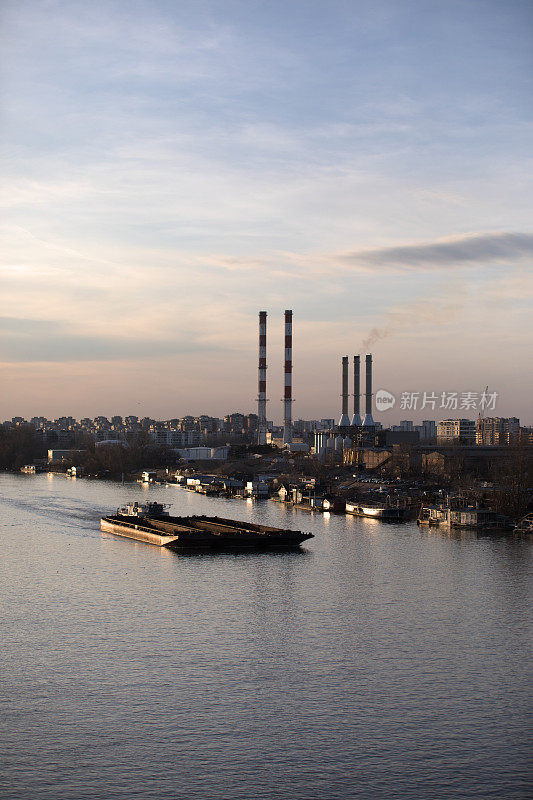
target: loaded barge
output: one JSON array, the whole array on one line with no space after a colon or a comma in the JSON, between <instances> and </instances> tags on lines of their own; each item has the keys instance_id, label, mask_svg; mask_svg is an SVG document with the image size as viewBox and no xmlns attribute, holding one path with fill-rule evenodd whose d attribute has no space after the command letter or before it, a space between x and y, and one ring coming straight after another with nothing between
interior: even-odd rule
<instances>
[{"instance_id":1,"label":"loaded barge","mask_svg":"<svg viewBox=\"0 0 533 800\"><path fill-rule=\"evenodd\" d=\"M171 549L295 549L305 540L313 537L313 534L261 525L248 522L207 516L173 517L166 509L170 506L154 502L142 503L132 502L117 510L115 514L101 518L101 529L105 532Z\"/></svg>"}]
</instances>

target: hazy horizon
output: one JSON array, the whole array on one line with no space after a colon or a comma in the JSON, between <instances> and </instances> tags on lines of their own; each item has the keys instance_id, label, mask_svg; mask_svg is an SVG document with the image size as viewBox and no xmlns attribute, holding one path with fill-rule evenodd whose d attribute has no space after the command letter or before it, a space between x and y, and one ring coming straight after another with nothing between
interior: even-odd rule
<instances>
[{"instance_id":1,"label":"hazy horizon","mask_svg":"<svg viewBox=\"0 0 533 800\"><path fill-rule=\"evenodd\" d=\"M343 355L374 353L374 388L401 392L498 392L498 403L491 416L515 416L532 425L532 281L531 170L532 111L531 99L533 8L529 2L407 0L307 2L121 0L105 3L6 0L0 13L5 48L1 64L4 193L0 362L3 376L0 417L128 415L159 417L256 411L258 310L268 310L268 419L282 421L283 309L294 309L294 419L340 416L340 360ZM374 415L385 424L403 419L475 418L478 413L396 410Z\"/></svg>"}]
</instances>

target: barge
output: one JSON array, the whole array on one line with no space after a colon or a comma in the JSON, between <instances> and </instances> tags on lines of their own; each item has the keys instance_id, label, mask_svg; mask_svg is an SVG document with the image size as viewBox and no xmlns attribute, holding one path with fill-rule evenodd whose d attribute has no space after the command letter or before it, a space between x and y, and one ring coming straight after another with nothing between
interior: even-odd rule
<instances>
[{"instance_id":1,"label":"barge","mask_svg":"<svg viewBox=\"0 0 533 800\"><path fill-rule=\"evenodd\" d=\"M115 514L101 518L101 531L171 549L297 549L303 541L313 537L313 534L217 517L197 516L183 517L171 516L167 510L169 506L155 502L140 503L132 502L118 509Z\"/></svg>"}]
</instances>

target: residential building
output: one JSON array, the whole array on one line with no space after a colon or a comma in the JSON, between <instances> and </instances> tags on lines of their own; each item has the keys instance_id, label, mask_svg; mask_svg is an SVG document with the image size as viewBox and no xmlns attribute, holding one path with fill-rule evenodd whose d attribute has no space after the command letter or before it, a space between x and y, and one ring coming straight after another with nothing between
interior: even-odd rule
<instances>
[{"instance_id":1,"label":"residential building","mask_svg":"<svg viewBox=\"0 0 533 800\"><path fill-rule=\"evenodd\" d=\"M520 434L520 423L518 418L481 418L477 420L476 429L476 445L500 446L509 445L519 440Z\"/></svg>"},{"instance_id":2,"label":"residential building","mask_svg":"<svg viewBox=\"0 0 533 800\"><path fill-rule=\"evenodd\" d=\"M475 441L476 424L473 420L465 419L449 419L438 422L437 426L437 443L457 443L474 445Z\"/></svg>"},{"instance_id":3,"label":"residential building","mask_svg":"<svg viewBox=\"0 0 533 800\"><path fill-rule=\"evenodd\" d=\"M420 440L425 441L434 441L437 435L437 431L436 424L434 420L423 420L420 425L415 426L415 430L419 432Z\"/></svg>"}]
</instances>

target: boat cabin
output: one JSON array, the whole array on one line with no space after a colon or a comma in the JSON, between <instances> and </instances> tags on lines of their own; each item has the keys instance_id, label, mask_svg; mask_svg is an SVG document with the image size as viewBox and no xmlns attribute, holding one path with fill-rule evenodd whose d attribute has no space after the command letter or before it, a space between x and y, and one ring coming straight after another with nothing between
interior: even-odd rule
<instances>
[{"instance_id":1,"label":"boat cabin","mask_svg":"<svg viewBox=\"0 0 533 800\"><path fill-rule=\"evenodd\" d=\"M169 505L156 502L148 502L140 503L137 501L128 502L124 507L117 509L117 515L120 516L141 517L158 516L169 516L169 512L165 510L170 507Z\"/></svg>"}]
</instances>

